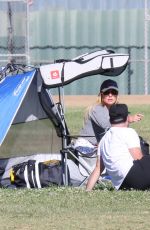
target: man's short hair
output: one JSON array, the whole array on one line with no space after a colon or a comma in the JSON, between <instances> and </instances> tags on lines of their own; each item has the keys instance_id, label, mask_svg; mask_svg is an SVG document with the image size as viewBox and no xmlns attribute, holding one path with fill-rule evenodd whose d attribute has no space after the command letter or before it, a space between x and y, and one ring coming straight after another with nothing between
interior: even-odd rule
<instances>
[{"instance_id":1,"label":"man's short hair","mask_svg":"<svg viewBox=\"0 0 150 230\"><path fill-rule=\"evenodd\" d=\"M126 121L129 113L128 108L126 104L115 104L111 106L109 111L110 121L111 124L118 124Z\"/></svg>"}]
</instances>

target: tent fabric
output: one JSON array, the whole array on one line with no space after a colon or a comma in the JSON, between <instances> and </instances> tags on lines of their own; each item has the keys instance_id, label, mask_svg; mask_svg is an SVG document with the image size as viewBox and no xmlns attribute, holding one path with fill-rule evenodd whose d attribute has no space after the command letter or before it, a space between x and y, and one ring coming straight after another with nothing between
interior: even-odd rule
<instances>
[{"instance_id":1,"label":"tent fabric","mask_svg":"<svg viewBox=\"0 0 150 230\"><path fill-rule=\"evenodd\" d=\"M27 155L31 155L38 152L47 153L59 153L62 146L62 140L57 136L55 128L51 120L47 115L43 109L40 99L39 95L43 93L44 89L41 93L42 84L42 80L41 75L38 74L38 69L34 69L33 71L25 72L21 74L14 74L0 82L0 106L3 116L1 113L1 121L0 126L2 131L3 127L3 134L1 131L1 140L0 157L11 157ZM14 98L15 102L16 103L12 103L12 96L13 92L18 90L19 87L19 96ZM7 115L10 111L12 117L7 117ZM5 123L8 119L9 118L9 122ZM5 102L9 99L9 103ZM2 106L1 101L4 101ZM7 96L7 100L6 99L5 93ZM5 87L5 90L1 90ZM15 108L14 104L17 105ZM50 106L49 104L46 106Z\"/></svg>"},{"instance_id":2,"label":"tent fabric","mask_svg":"<svg viewBox=\"0 0 150 230\"><path fill-rule=\"evenodd\" d=\"M0 131L1 129L0 136L0 145L1 145L16 115L19 109L30 85L33 79L35 74L35 70L22 74L18 74L13 76L8 76L1 81L0 84L0 106L1 110L0 117Z\"/></svg>"},{"instance_id":3,"label":"tent fabric","mask_svg":"<svg viewBox=\"0 0 150 230\"><path fill-rule=\"evenodd\" d=\"M43 109L39 99L39 96L37 91L38 83L38 79L40 76L35 72L31 83L27 91L23 101L19 108L15 118L13 122L13 124L19 123L32 121L42 119L47 118L47 116Z\"/></svg>"}]
</instances>

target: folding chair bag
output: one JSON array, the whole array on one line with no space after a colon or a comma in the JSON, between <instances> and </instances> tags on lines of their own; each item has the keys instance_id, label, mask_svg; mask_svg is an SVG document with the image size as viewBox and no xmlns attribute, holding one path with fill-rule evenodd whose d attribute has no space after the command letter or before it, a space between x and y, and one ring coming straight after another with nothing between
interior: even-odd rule
<instances>
[{"instance_id":1,"label":"folding chair bag","mask_svg":"<svg viewBox=\"0 0 150 230\"><path fill-rule=\"evenodd\" d=\"M53 185L59 185L59 186L64 184L63 179L63 169L62 165L60 161L53 160L44 162L39 162L35 160L29 160L29 161L18 164L13 166L10 175L10 179L12 184L19 188L40 188L47 187Z\"/></svg>"}]
</instances>

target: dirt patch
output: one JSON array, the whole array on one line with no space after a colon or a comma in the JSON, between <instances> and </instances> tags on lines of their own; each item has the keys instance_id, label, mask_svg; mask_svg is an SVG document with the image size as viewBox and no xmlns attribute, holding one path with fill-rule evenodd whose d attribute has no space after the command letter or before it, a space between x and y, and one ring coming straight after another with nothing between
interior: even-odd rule
<instances>
[{"instance_id":1,"label":"dirt patch","mask_svg":"<svg viewBox=\"0 0 150 230\"><path fill-rule=\"evenodd\" d=\"M77 95L73 96L64 96L65 106L72 107L76 106L78 107L82 107L82 106L86 107L92 105L94 103L95 103L97 97L96 95L94 96L85 95L81 96L76 96ZM120 95L119 98L119 102L121 103L125 103L129 105L137 105L150 104L150 95Z\"/></svg>"}]
</instances>

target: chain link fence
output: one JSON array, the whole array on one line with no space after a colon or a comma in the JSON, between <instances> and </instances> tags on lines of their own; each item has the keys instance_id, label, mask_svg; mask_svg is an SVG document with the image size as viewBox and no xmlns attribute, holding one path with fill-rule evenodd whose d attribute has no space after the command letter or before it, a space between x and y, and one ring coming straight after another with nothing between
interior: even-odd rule
<instances>
[{"instance_id":1,"label":"chain link fence","mask_svg":"<svg viewBox=\"0 0 150 230\"><path fill-rule=\"evenodd\" d=\"M30 62L29 61L29 53L28 34L28 21L29 23L28 14L28 5L26 1L20 0L10 1L4 0L0 0L0 19L1 23L0 44L0 60L1 66L5 65L9 62L26 63Z\"/></svg>"},{"instance_id":2,"label":"chain link fence","mask_svg":"<svg viewBox=\"0 0 150 230\"><path fill-rule=\"evenodd\" d=\"M142 40L141 45L129 45L131 44L123 45L114 45L107 43L111 45L94 45L94 39L92 32L88 34L89 38L87 40L87 29L82 26L82 23L75 23L75 29L73 32L76 37L83 30L85 30L85 45L82 45L81 38L72 38L79 40L74 42L74 45L69 45L68 38L72 32L71 28L67 31L69 25L69 13L67 16L63 16L61 11L58 8L57 15L58 21L56 21L55 14L50 11L47 13L51 16L50 20L46 20L45 11L41 12L42 16L40 16L40 12L29 12L29 0L13 0L9 1L5 0L0 0L0 19L1 23L0 44L0 66L4 66L9 62L37 65L52 63L55 59L68 58L73 58L81 54L95 50L102 49L111 49L117 53L128 53L130 57L126 71L120 76L115 78L119 86L121 94L150 94L150 78L149 74L150 72L149 61L150 43L149 29L150 25L147 8L145 9L146 15L142 14L141 13L143 22L142 26L144 25L143 31ZM86 79L82 79L70 85L66 86L66 94L78 95L83 94L96 94L100 84L106 78L97 76L93 80L92 78ZM58 35L63 38L59 42L63 45L55 44L56 39L54 35L59 31ZM87 23L83 25L88 27L88 23L92 25L91 30L96 25L88 19ZM54 39L49 39L46 46L43 41L50 35ZM110 36L113 31L108 34L103 29L105 35ZM64 19L64 28L61 24ZM98 31L95 35L95 38L98 34ZM134 36L138 36L137 34L133 34ZM98 27L94 30L97 31ZM81 24L81 28L77 28L80 26ZM144 44L146 39L146 45ZM88 42L93 44L87 44ZM40 40L43 42L38 42Z\"/></svg>"}]
</instances>

